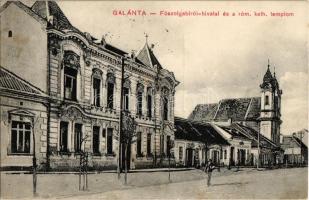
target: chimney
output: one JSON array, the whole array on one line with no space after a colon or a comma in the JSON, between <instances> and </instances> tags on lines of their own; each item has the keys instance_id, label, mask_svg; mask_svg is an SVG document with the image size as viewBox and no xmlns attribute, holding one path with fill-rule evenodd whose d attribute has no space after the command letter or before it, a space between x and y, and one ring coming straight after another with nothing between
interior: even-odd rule
<instances>
[{"instance_id":1,"label":"chimney","mask_svg":"<svg viewBox=\"0 0 309 200\"><path fill-rule=\"evenodd\" d=\"M105 47L106 44L105 35L103 35L101 41L101 45Z\"/></svg>"}]
</instances>

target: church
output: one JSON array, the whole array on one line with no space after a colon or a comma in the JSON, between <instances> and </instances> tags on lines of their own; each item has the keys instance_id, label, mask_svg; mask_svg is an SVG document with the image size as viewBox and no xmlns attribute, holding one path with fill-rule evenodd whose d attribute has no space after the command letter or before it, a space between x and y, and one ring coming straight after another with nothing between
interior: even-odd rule
<instances>
[{"instance_id":1,"label":"church","mask_svg":"<svg viewBox=\"0 0 309 200\"><path fill-rule=\"evenodd\" d=\"M176 87L179 83L173 74L161 65L147 41L137 54L130 54L108 43L103 36L100 41L89 33L80 31L69 21L56 2L52 1L37 1L30 7L18 1L8 1L0 9L2 22L1 27L1 61L0 81L1 113L1 168L22 167L30 166L34 155L37 159L37 164L39 168L63 170L71 170L79 167L81 152L89 152L89 168L98 169L115 169L119 162L124 164L124 155L128 155L128 168L139 168L166 164L168 155L174 140L174 97ZM134 120L136 127L136 133L133 137L126 151L119 146L120 120L120 111L124 112L129 118ZM121 98L123 103L121 108Z\"/></svg>"},{"instance_id":2,"label":"church","mask_svg":"<svg viewBox=\"0 0 309 200\"><path fill-rule=\"evenodd\" d=\"M234 140L241 138L252 141L251 148L251 152L247 149L243 147L243 142L235 142L242 145L230 149L230 159L229 164L235 164L240 163L243 165L248 164L255 165L259 159L262 164L275 163L280 163L282 159L282 151L280 148L280 126L282 122L281 119L281 99L282 91L277 80L275 72L271 74L269 62L260 87L260 96L258 97L237 98L223 99L217 103L209 104L198 104L188 118L191 120L196 121L211 123L218 127L222 134L228 134L227 138L234 138Z\"/></svg>"}]
</instances>

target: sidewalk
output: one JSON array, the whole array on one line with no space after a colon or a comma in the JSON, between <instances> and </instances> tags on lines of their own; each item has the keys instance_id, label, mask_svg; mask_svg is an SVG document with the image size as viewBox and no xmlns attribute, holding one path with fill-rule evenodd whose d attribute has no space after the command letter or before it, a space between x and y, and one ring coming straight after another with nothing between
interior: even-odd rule
<instances>
[{"instance_id":1,"label":"sidewalk","mask_svg":"<svg viewBox=\"0 0 309 200\"><path fill-rule=\"evenodd\" d=\"M72 197L79 195L86 195L100 193L117 190L130 189L140 187L154 186L158 185L169 184L168 175L168 169L167 168L155 169L132 170L132 172L128 174L128 184L124 186L124 173L121 174L121 178L119 181L116 171L112 171L99 173L92 173L88 175L88 191L78 191L79 179L78 173L74 172L66 173L52 173L38 174L37 179L37 192L39 198L45 198ZM27 173L1 172L1 198L32 198L32 174ZM201 170L182 168L175 168L170 171L171 179L171 183L176 183L200 180L206 179L207 174ZM213 173L213 177L219 177L228 176L239 174L247 174L257 172L257 169L247 168L240 168L238 172L236 168L229 170L222 167L219 173L216 169ZM18 192L16 192L16 188L18 188Z\"/></svg>"},{"instance_id":2,"label":"sidewalk","mask_svg":"<svg viewBox=\"0 0 309 200\"><path fill-rule=\"evenodd\" d=\"M172 171L170 172L180 171L184 171L195 170L195 168L169 168L171 169L165 168L151 168L147 169L132 169L128 171L128 173L132 173L147 172L165 172ZM42 171L38 171L37 174L79 174L79 172L77 171L50 171L46 172ZM32 174L32 171L1 171L1 173L12 174ZM109 173L117 173L117 170L105 170L103 171L88 171L88 174L92 174ZM124 173L123 171L122 173Z\"/></svg>"}]
</instances>

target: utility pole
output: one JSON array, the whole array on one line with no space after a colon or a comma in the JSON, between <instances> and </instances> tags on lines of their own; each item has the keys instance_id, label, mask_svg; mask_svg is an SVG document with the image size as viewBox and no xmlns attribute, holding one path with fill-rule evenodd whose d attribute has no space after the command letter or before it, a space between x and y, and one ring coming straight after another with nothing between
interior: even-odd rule
<instances>
[{"instance_id":1,"label":"utility pole","mask_svg":"<svg viewBox=\"0 0 309 200\"><path fill-rule=\"evenodd\" d=\"M258 152L257 165L257 169L259 169L260 155L260 127L258 122Z\"/></svg>"},{"instance_id":2,"label":"utility pole","mask_svg":"<svg viewBox=\"0 0 309 200\"><path fill-rule=\"evenodd\" d=\"M124 75L125 59L126 58L122 57L121 74L121 80L120 97L120 109L119 126L119 144L118 161L118 165L117 169L118 175L118 179L120 179L120 175L122 160L122 130L123 112L123 93L124 79Z\"/></svg>"},{"instance_id":3,"label":"utility pole","mask_svg":"<svg viewBox=\"0 0 309 200\"><path fill-rule=\"evenodd\" d=\"M32 162L33 166L33 196L36 196L36 192L37 180L36 163L36 152L35 147L36 149L35 142L36 144L35 140L34 125L34 120L32 120L32 128L33 144L33 164Z\"/></svg>"}]
</instances>

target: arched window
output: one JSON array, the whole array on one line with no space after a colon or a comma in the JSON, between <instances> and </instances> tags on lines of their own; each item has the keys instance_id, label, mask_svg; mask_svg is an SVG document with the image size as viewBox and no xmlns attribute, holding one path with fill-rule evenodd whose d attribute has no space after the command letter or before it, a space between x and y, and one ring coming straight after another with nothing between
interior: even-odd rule
<instances>
[{"instance_id":1,"label":"arched window","mask_svg":"<svg viewBox=\"0 0 309 200\"><path fill-rule=\"evenodd\" d=\"M114 75L112 73L108 73L107 76L107 107L111 109L113 109L114 105L113 107L114 91L115 78Z\"/></svg>"},{"instance_id":2,"label":"arched window","mask_svg":"<svg viewBox=\"0 0 309 200\"><path fill-rule=\"evenodd\" d=\"M80 65L79 64L79 56L73 52L71 51L66 51L64 55L64 61L63 59L64 69L64 97L65 99L76 100L77 94L77 73Z\"/></svg>"},{"instance_id":3,"label":"arched window","mask_svg":"<svg viewBox=\"0 0 309 200\"><path fill-rule=\"evenodd\" d=\"M129 96L130 86L130 82L128 79L124 82L123 93L123 110L128 111L129 111Z\"/></svg>"},{"instance_id":4,"label":"arched window","mask_svg":"<svg viewBox=\"0 0 309 200\"><path fill-rule=\"evenodd\" d=\"M101 86L102 72L98 69L93 69L93 76L92 74L93 83L92 81L93 87L93 105L99 107L100 105L101 95L100 91L101 93Z\"/></svg>"},{"instance_id":5,"label":"arched window","mask_svg":"<svg viewBox=\"0 0 309 200\"><path fill-rule=\"evenodd\" d=\"M8 32L8 36L10 39L13 35L11 30L9 30Z\"/></svg>"},{"instance_id":6,"label":"arched window","mask_svg":"<svg viewBox=\"0 0 309 200\"><path fill-rule=\"evenodd\" d=\"M163 105L163 118L164 120L168 120L169 110L169 91L165 86L162 90L162 99L163 103L162 101Z\"/></svg>"},{"instance_id":7,"label":"arched window","mask_svg":"<svg viewBox=\"0 0 309 200\"><path fill-rule=\"evenodd\" d=\"M137 88L137 115L140 115L141 116L143 112L142 110L143 100L143 96L144 86L142 84L138 83Z\"/></svg>"}]
</instances>

